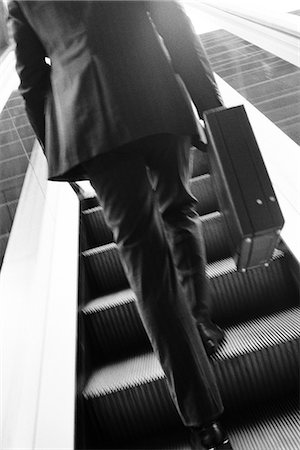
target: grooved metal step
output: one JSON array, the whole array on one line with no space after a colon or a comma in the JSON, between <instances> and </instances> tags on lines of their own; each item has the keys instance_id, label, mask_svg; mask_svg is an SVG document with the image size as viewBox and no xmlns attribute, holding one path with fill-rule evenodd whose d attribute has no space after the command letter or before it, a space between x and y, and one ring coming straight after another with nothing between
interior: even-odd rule
<instances>
[{"instance_id":1,"label":"grooved metal step","mask_svg":"<svg viewBox=\"0 0 300 450\"><path fill-rule=\"evenodd\" d=\"M216 211L206 215L200 216L206 248L207 258L209 262L219 259L222 259L230 255L229 241L223 216L220 212ZM101 206L99 206L87 210L83 212L83 221L86 228L86 232L88 236L88 246L87 250L105 245L113 242L113 235L106 223L103 214L103 210Z\"/></svg>"},{"instance_id":2,"label":"grooved metal step","mask_svg":"<svg viewBox=\"0 0 300 450\"><path fill-rule=\"evenodd\" d=\"M212 250L217 254L224 252L224 246L227 252L228 240L225 234L225 224L220 213L217 211L218 207L217 201L211 183L210 175L206 174L192 179L190 183L192 193L197 198L198 202L196 209L199 215L203 216L207 215L205 226L205 231L207 235L208 245L211 241ZM102 207L98 205L92 207L82 211L82 217L83 223L86 228L86 236L88 248L92 248L98 246L107 244L113 242L113 236L105 221ZM214 240L214 236L218 236L219 240ZM213 214L209 217L212 212Z\"/></svg>"},{"instance_id":3,"label":"grooved metal step","mask_svg":"<svg viewBox=\"0 0 300 450\"><path fill-rule=\"evenodd\" d=\"M192 147L191 152L192 165L191 174L191 178L193 178L208 173L209 171L208 153L203 153L205 152L200 151L194 147Z\"/></svg>"},{"instance_id":4,"label":"grooved metal step","mask_svg":"<svg viewBox=\"0 0 300 450\"><path fill-rule=\"evenodd\" d=\"M99 236L106 236L107 238L103 238L103 244L89 249L82 252L83 260L95 289L95 296L103 294L112 290L121 289L128 285L124 272L117 247L114 242L106 243L109 239L109 230L105 226L101 206L90 210L91 212L86 214L86 218L89 222L89 228L94 229L99 226ZM222 216L218 211L201 217L200 218L203 228L203 232L206 245L207 258L209 262L229 256L230 252L226 231ZM98 231L94 237L95 243L98 235Z\"/></svg>"},{"instance_id":5,"label":"grooved metal step","mask_svg":"<svg viewBox=\"0 0 300 450\"><path fill-rule=\"evenodd\" d=\"M122 289L128 285L128 283L121 261L117 247L115 243L111 243L88 250L82 253L84 263L91 280L98 295L102 295L111 291Z\"/></svg>"},{"instance_id":6,"label":"grooved metal step","mask_svg":"<svg viewBox=\"0 0 300 450\"><path fill-rule=\"evenodd\" d=\"M82 220L85 227L85 231L88 249L98 246L107 244L113 242L113 235L105 220L102 207L99 205L92 208L86 210L82 212Z\"/></svg>"},{"instance_id":7,"label":"grooved metal step","mask_svg":"<svg viewBox=\"0 0 300 450\"><path fill-rule=\"evenodd\" d=\"M234 424L228 425L230 440L234 449L241 450L266 450L270 449L279 450L295 450L299 448L300 438L300 431L299 427L300 419L299 403L295 397L289 398L279 403L263 404L258 405L254 410L246 411L244 415L235 418Z\"/></svg>"},{"instance_id":8,"label":"grooved metal step","mask_svg":"<svg viewBox=\"0 0 300 450\"><path fill-rule=\"evenodd\" d=\"M198 177L192 178L190 181L190 188L192 193L198 201L197 206L196 204L196 209L199 215L204 215L219 210L217 198L212 184L212 180L210 174L206 174Z\"/></svg>"},{"instance_id":9,"label":"grooved metal step","mask_svg":"<svg viewBox=\"0 0 300 450\"><path fill-rule=\"evenodd\" d=\"M257 268L245 273L236 272L233 260L229 258L225 260L207 265L207 271L211 292L211 308L212 316L216 322L222 325L226 325L271 311L287 308L297 302L297 293L296 289L286 265L284 256L281 252L277 251L269 267ZM90 301L82 310L83 317L86 325L91 353L98 356L93 359L107 358L117 354L123 354L127 351L132 351L138 348L144 348L149 344L135 304L135 297L132 291L128 288Z\"/></svg>"},{"instance_id":10,"label":"grooved metal step","mask_svg":"<svg viewBox=\"0 0 300 450\"><path fill-rule=\"evenodd\" d=\"M286 396L298 388L298 348L300 333L300 308L293 308L259 319L245 322L226 329L226 342L213 359L212 362L220 388L226 412L242 411L245 405L251 407L258 402L267 402L275 396ZM163 371L153 353L149 352L113 363L96 370L90 378L83 392L83 397L87 403L100 439L123 442L132 439L137 436L150 435L177 424L179 420L168 391Z\"/></svg>"},{"instance_id":11,"label":"grooved metal step","mask_svg":"<svg viewBox=\"0 0 300 450\"><path fill-rule=\"evenodd\" d=\"M299 449L300 433L299 427L300 419L300 414L298 402L295 398L288 398L281 402L262 405L262 404L256 406L255 410L247 409L237 417L228 421L227 428L231 444L235 450L284 450ZM128 446L122 446L122 450L131 449L142 450L191 450L189 442L189 435L186 429L178 427L167 434L151 437L149 436Z\"/></svg>"}]
</instances>

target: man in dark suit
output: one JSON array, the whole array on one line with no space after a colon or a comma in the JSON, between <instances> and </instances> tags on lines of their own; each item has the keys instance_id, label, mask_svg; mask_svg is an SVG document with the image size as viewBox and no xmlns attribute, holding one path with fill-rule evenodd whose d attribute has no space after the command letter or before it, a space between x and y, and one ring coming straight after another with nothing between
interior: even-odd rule
<instances>
[{"instance_id":1,"label":"man in dark suit","mask_svg":"<svg viewBox=\"0 0 300 450\"><path fill-rule=\"evenodd\" d=\"M108 223L113 231L130 284L136 295L138 308L146 330L166 375L170 391L184 424L192 429L193 448L211 448L223 443L227 438L217 421L224 410L215 377L206 354L214 352L223 336L222 331L209 319L207 287L205 281L205 252L198 217L194 209L195 200L189 189L189 150L198 135L196 120L191 105L192 98L201 118L203 111L223 105L205 53L184 11L176 1L10 1L9 6L10 22L16 43L17 70L21 79L20 90L24 98L29 119L44 149L48 162L50 179L67 181L90 179L98 195ZM45 56L50 58L51 66L45 62Z\"/></svg>"}]
</instances>

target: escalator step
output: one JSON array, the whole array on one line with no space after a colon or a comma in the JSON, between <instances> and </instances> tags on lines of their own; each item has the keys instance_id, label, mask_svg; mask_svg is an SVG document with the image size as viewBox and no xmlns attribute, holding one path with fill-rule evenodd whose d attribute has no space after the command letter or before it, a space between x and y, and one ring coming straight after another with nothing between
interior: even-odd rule
<instances>
[{"instance_id":1,"label":"escalator step","mask_svg":"<svg viewBox=\"0 0 300 450\"><path fill-rule=\"evenodd\" d=\"M212 361L220 388L225 408L232 413L243 410L245 403L249 408L258 402L262 403L276 397L285 397L297 388L299 381L298 367L299 349L297 339L300 335L300 312L298 307L248 322L226 329L226 342ZM136 437L164 431L168 428L179 425L180 421L171 400L162 369L154 355L151 352L112 363L97 370L93 373L86 386L83 393L92 422L96 424L96 433L100 433L99 439L127 441Z\"/></svg>"},{"instance_id":2,"label":"escalator step","mask_svg":"<svg viewBox=\"0 0 300 450\"><path fill-rule=\"evenodd\" d=\"M252 410L245 409L244 413L240 414L225 425L227 429L232 446L234 450L299 450L300 434L299 426L300 420L300 414L298 401L295 396L276 403L257 405ZM122 450L128 449L133 450L190 450L188 429L178 427L165 434L153 437L148 436L146 439L141 439L128 445L122 446ZM234 425L231 423L234 419Z\"/></svg>"},{"instance_id":3,"label":"escalator step","mask_svg":"<svg viewBox=\"0 0 300 450\"><path fill-rule=\"evenodd\" d=\"M286 308L298 302L297 289L287 269L284 257L279 251L269 266L255 269L244 273L236 272L233 260L229 259L208 265L207 271L212 295L212 315L219 325L228 325L247 318L254 317L267 311L274 311ZM87 336L91 353L99 358L104 358L129 351L133 351L137 348L143 348L149 344L135 304L135 297L132 291L128 288L118 292L114 292L88 302L82 310L84 320L86 324Z\"/></svg>"},{"instance_id":4,"label":"escalator step","mask_svg":"<svg viewBox=\"0 0 300 450\"><path fill-rule=\"evenodd\" d=\"M300 441L300 428L299 430L300 417L299 404L295 396L284 401L264 405L260 404L254 409L244 413L244 415L234 418L234 426L229 427L229 431L230 439L234 449L241 450L267 450L271 449L278 450L298 450Z\"/></svg>"},{"instance_id":5,"label":"escalator step","mask_svg":"<svg viewBox=\"0 0 300 450\"><path fill-rule=\"evenodd\" d=\"M298 306L287 310L236 325L227 329L225 342L212 359L223 401L231 411L242 410L245 405L254 405L268 401L297 389L299 382L299 371L297 367L300 354L299 350L300 334L300 311Z\"/></svg>"},{"instance_id":6,"label":"escalator step","mask_svg":"<svg viewBox=\"0 0 300 450\"><path fill-rule=\"evenodd\" d=\"M226 231L226 225L224 222L223 215L217 211L201 216L200 220L202 224L208 262L224 258L230 255L230 250L228 237ZM86 250L108 244L113 242L113 238L112 233L106 223L103 214L103 208L99 206L83 212L83 221L86 228L86 234L88 237L88 248L83 250Z\"/></svg>"},{"instance_id":7,"label":"escalator step","mask_svg":"<svg viewBox=\"0 0 300 450\"><path fill-rule=\"evenodd\" d=\"M193 147L191 150L191 157L192 161L191 176L193 178L202 175L206 174L209 172L208 153L205 153Z\"/></svg>"},{"instance_id":8,"label":"escalator step","mask_svg":"<svg viewBox=\"0 0 300 450\"><path fill-rule=\"evenodd\" d=\"M85 199L83 205L90 206L82 210L82 217L84 225L86 229L85 232L89 248L96 246L103 245L112 242L113 239L112 234L105 221L102 207L99 205L96 197L89 199ZM218 205L216 197L212 186L210 174L205 173L191 179L190 184L191 190L194 196L197 198L198 202L196 209L199 215L203 215L211 213L218 210Z\"/></svg>"},{"instance_id":9,"label":"escalator step","mask_svg":"<svg viewBox=\"0 0 300 450\"><path fill-rule=\"evenodd\" d=\"M213 319L218 323L224 325L234 323L251 317L285 308L298 303L298 288L288 266L287 259L281 251L275 250L272 260L269 265L254 268L245 272L238 272L232 259L230 258L214 262L207 265L207 274L209 282L211 295L211 311Z\"/></svg>"},{"instance_id":10,"label":"escalator step","mask_svg":"<svg viewBox=\"0 0 300 450\"><path fill-rule=\"evenodd\" d=\"M96 295L100 295L112 290L116 290L128 285L120 258L116 244L112 242L86 250L82 252L83 260L91 280L95 288ZM219 259L223 257L229 256L229 249L222 217L221 213L215 212L200 218L203 226L203 232L206 245L207 257L208 261L213 261L217 258ZM103 217L101 208L97 208L92 214L85 216L89 218L91 227L95 228L94 220L97 223L103 222ZM109 234L107 227L104 231L105 236Z\"/></svg>"},{"instance_id":11,"label":"escalator step","mask_svg":"<svg viewBox=\"0 0 300 450\"><path fill-rule=\"evenodd\" d=\"M82 218L84 225L86 228L85 232L89 248L96 246L103 245L112 242L113 239L112 234L105 222L103 215L103 210L99 203L95 204L96 199L90 208L86 208L82 213ZM213 191L210 175L206 174L192 179L190 183L192 193L194 194L198 201L197 207L196 208L199 215L203 215L211 213L218 210L216 197ZM91 199L87 199L86 202L91 201ZM84 204L89 205L89 202Z\"/></svg>"},{"instance_id":12,"label":"escalator step","mask_svg":"<svg viewBox=\"0 0 300 450\"><path fill-rule=\"evenodd\" d=\"M196 208L195 208L199 215L204 215L219 210L217 198L214 190L211 177L208 173L191 179L190 182L190 188L192 193L198 201Z\"/></svg>"},{"instance_id":13,"label":"escalator step","mask_svg":"<svg viewBox=\"0 0 300 450\"><path fill-rule=\"evenodd\" d=\"M97 197L97 196L92 195L94 196L92 196L82 199L80 203L81 207L81 211L82 211L93 208L99 206L99 201Z\"/></svg>"},{"instance_id":14,"label":"escalator step","mask_svg":"<svg viewBox=\"0 0 300 450\"><path fill-rule=\"evenodd\" d=\"M202 225L203 235L205 243L206 249L207 261L210 262L223 259L231 255L231 251L228 236L226 229L226 224L223 216L220 212L216 211L210 214L202 215L200 218Z\"/></svg>"},{"instance_id":15,"label":"escalator step","mask_svg":"<svg viewBox=\"0 0 300 450\"><path fill-rule=\"evenodd\" d=\"M140 349L151 348L135 304L136 300L133 292L130 288L94 300L87 305L82 311L84 319L86 333L87 347L90 358L93 362L93 366L99 364L99 361L109 360L118 356L135 353Z\"/></svg>"},{"instance_id":16,"label":"escalator step","mask_svg":"<svg viewBox=\"0 0 300 450\"><path fill-rule=\"evenodd\" d=\"M88 209L82 212L82 220L85 227L85 232L88 242L88 249L98 246L107 244L113 242L113 237L112 233L110 229L106 223L103 213L103 208L100 206L96 206L96 207Z\"/></svg>"},{"instance_id":17,"label":"escalator step","mask_svg":"<svg viewBox=\"0 0 300 450\"><path fill-rule=\"evenodd\" d=\"M123 268L117 247L115 243L110 243L105 245L88 250L82 253L84 263L87 268L87 271L93 284L93 287L98 294L99 295L112 291L119 290L129 285Z\"/></svg>"}]
</instances>

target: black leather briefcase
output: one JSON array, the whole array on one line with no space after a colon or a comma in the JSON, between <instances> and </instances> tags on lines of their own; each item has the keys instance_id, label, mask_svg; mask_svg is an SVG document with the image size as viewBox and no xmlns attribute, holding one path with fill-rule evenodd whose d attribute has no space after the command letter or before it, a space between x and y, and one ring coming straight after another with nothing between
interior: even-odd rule
<instances>
[{"instance_id":1,"label":"black leather briefcase","mask_svg":"<svg viewBox=\"0 0 300 450\"><path fill-rule=\"evenodd\" d=\"M267 263L271 258L280 236L280 231L283 227L284 221L274 190L245 110L243 106L228 108L221 107L204 112L204 119L208 143L208 152L212 178L220 209L224 216L227 228L232 254L236 262L238 270L244 270Z\"/></svg>"}]
</instances>

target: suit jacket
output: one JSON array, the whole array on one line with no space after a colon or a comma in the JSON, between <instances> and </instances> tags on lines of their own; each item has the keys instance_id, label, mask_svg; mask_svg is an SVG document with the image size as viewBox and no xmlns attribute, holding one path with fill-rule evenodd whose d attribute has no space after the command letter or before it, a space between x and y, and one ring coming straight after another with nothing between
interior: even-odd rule
<instances>
[{"instance_id":1,"label":"suit jacket","mask_svg":"<svg viewBox=\"0 0 300 450\"><path fill-rule=\"evenodd\" d=\"M164 133L194 135L198 132L185 85L200 115L206 110L222 104L205 52L182 7L174 1L21 1L12 0L9 4L9 21L16 44L16 67L21 81L19 89L23 96L30 121L39 139L43 144L49 167L49 180L76 180L85 178L81 163L124 144L149 135ZM45 62L45 57L50 58L51 66ZM178 82L178 74L185 84Z\"/></svg>"}]
</instances>

